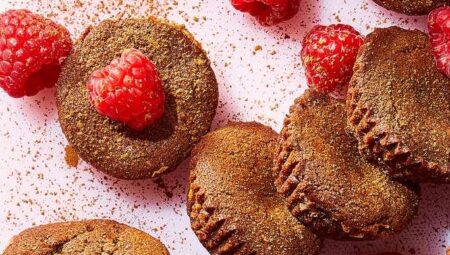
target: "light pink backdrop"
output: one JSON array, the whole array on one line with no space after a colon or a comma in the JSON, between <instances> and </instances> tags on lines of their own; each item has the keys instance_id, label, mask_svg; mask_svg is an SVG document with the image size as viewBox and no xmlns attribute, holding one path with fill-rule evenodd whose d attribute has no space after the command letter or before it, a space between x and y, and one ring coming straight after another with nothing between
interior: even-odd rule
<instances>
[{"instance_id":1,"label":"light pink backdrop","mask_svg":"<svg viewBox=\"0 0 450 255\"><path fill-rule=\"evenodd\" d=\"M230 120L256 120L279 130L289 106L305 89L305 80L299 56L303 35L315 24L348 23L366 35L375 27L384 27L396 24L404 27L425 29L425 19L402 16L386 11L367 0L302 0L300 12L290 21L271 28L263 28L246 15L236 12L227 1L182 0L175 4L171 1L158 1L158 8L151 8L150 0L125 1L103 0L103 7L95 1L77 0L38 0L34 1L12 0L6 3L2 0L0 4L0 10L26 7L42 14L47 14L67 26L76 38L87 24L94 24L103 18L116 17L120 13L129 16L153 14L166 16L171 20L185 24L207 50L220 84L220 107L214 122L214 129ZM186 162L176 171L163 178L167 188L175 194L171 199L152 181L123 181L111 178L97 172L84 162L75 169L68 167L64 160L64 148L68 144L61 132L57 119L53 89L47 89L34 98L12 99L0 91L0 252L8 243L9 239L20 231L34 225L58 221L97 218L111 218L144 230L162 240L174 255L200 255L207 254L191 230L185 207L185 194L187 177ZM443 255L446 246L450 246L450 209L449 186L423 185L423 195L419 215L410 227L398 236L375 242L343 242L326 241L322 254L350 255L369 254L380 251L399 251L405 254ZM256 45L262 46L262 50L254 52Z\"/></svg>"}]
</instances>

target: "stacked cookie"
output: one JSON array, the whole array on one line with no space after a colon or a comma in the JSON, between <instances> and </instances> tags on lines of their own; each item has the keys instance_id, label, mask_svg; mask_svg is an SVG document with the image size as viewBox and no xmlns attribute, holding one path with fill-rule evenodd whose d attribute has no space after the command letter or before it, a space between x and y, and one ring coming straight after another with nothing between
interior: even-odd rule
<instances>
[{"instance_id":1,"label":"stacked cookie","mask_svg":"<svg viewBox=\"0 0 450 255\"><path fill-rule=\"evenodd\" d=\"M188 209L193 229L204 246L213 254L318 254L318 240L325 238L344 240L372 240L390 236L406 228L416 214L420 195L418 182L449 183L449 160L450 80L437 70L426 34L394 27L376 30L367 37L358 55L346 102L309 89L297 99L291 108L279 137L269 128L256 123L232 123L203 137L193 152L188 200ZM275 194L273 183L279 193Z\"/></svg>"},{"instance_id":2,"label":"stacked cookie","mask_svg":"<svg viewBox=\"0 0 450 255\"><path fill-rule=\"evenodd\" d=\"M376 160L381 161L390 166L389 171L392 177L402 180L411 180L417 182L428 181L442 183L450 183L450 170L449 166L450 146L449 124L450 116L450 79L437 70L428 39L426 34L417 30L411 31L395 27L383 29L378 29L367 37L365 45L361 49L354 69L355 73L350 84L347 106L349 128L358 140L361 153L370 160Z\"/></svg>"},{"instance_id":3,"label":"stacked cookie","mask_svg":"<svg viewBox=\"0 0 450 255\"><path fill-rule=\"evenodd\" d=\"M232 123L205 136L194 150L191 165L190 185L188 197L188 210L191 220L192 228L204 246L213 254L284 254L288 255L301 254L317 254L319 249L319 238L290 214L282 199L276 192L271 171L272 157L275 153L278 136L272 129L257 123Z\"/></svg>"},{"instance_id":4,"label":"stacked cookie","mask_svg":"<svg viewBox=\"0 0 450 255\"><path fill-rule=\"evenodd\" d=\"M358 153L356 139L346 132L345 103L313 91L307 91L304 95L297 99L285 121L284 127L281 134L279 150L276 159L275 172L278 176L276 182L278 190L287 200L288 206L293 215L321 235L337 239L355 239L360 240L375 239L390 235L403 229L416 213L418 201L417 189L391 180L387 174L387 167L375 165L370 163Z\"/></svg>"}]
</instances>

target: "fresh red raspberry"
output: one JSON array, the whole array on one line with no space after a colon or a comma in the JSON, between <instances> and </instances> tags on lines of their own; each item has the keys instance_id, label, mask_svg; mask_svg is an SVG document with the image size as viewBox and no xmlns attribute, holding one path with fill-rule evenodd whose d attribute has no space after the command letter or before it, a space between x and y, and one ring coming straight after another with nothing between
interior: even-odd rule
<instances>
[{"instance_id":1,"label":"fresh red raspberry","mask_svg":"<svg viewBox=\"0 0 450 255\"><path fill-rule=\"evenodd\" d=\"M450 7L441 7L434 10L429 14L428 20L429 34L433 52L435 57L437 68L448 77L450 78Z\"/></svg>"},{"instance_id":2,"label":"fresh red raspberry","mask_svg":"<svg viewBox=\"0 0 450 255\"><path fill-rule=\"evenodd\" d=\"M153 124L162 117L164 110L165 94L159 74L155 65L141 52L135 49L129 49L124 51L120 57L113 60L110 65L93 72L88 81L87 85L90 101L100 114L105 115L114 120L124 123L134 130L142 130Z\"/></svg>"},{"instance_id":3,"label":"fresh red raspberry","mask_svg":"<svg viewBox=\"0 0 450 255\"><path fill-rule=\"evenodd\" d=\"M11 10L0 14L0 87L4 89L10 96L15 97L32 96L36 94L44 88L54 86L60 74L60 66L65 57L68 55L72 47L70 35L67 29L44 17L34 14L27 10Z\"/></svg>"},{"instance_id":4,"label":"fresh red raspberry","mask_svg":"<svg viewBox=\"0 0 450 255\"><path fill-rule=\"evenodd\" d=\"M299 0L230 0L234 8L240 11L248 13L253 16L255 16L260 23L265 26L271 26L291 18L298 12L299 4Z\"/></svg>"},{"instance_id":5,"label":"fresh red raspberry","mask_svg":"<svg viewBox=\"0 0 450 255\"><path fill-rule=\"evenodd\" d=\"M301 53L302 61L305 67L307 81L309 86L322 93L335 93L331 94L339 98L345 97L347 87L353 72L353 67L359 50L365 39L354 29L350 26L341 24L336 25L324 26L319 25L314 27L306 36L303 41L303 47Z\"/></svg>"}]
</instances>

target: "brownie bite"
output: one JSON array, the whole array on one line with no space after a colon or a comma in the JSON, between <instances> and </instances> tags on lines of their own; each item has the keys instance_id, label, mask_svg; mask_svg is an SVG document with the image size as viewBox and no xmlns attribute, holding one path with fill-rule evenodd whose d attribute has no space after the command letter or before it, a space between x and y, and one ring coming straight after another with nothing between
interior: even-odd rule
<instances>
[{"instance_id":1,"label":"brownie bite","mask_svg":"<svg viewBox=\"0 0 450 255\"><path fill-rule=\"evenodd\" d=\"M118 178L127 179L140 179L157 177L172 170L189 155L192 148L199 140L199 138L208 132L218 104L218 86L210 62L201 46L185 28L156 18L147 19L128 19L117 21L107 20L94 27L88 29L78 41L73 51L65 62L57 87L57 100L58 114L62 129L69 142L83 159L99 170ZM124 125L98 113L89 101L86 84L93 71L106 66L126 49L136 49L140 51L154 63L160 75L165 95L165 111L163 116L156 124L141 131L135 131Z\"/></svg>"},{"instance_id":2,"label":"brownie bite","mask_svg":"<svg viewBox=\"0 0 450 255\"><path fill-rule=\"evenodd\" d=\"M400 231L406 227L416 213L419 199L416 191L403 184L391 180L386 173L386 167L372 164L359 154L356 139L346 132L346 121L345 102L334 99L327 95L321 94L312 90L307 90L304 95L297 99L285 121L281 136L274 169L277 176L275 183L280 193L286 198L290 210L295 217L318 234L329 238L345 240L349 239L358 240L366 240L382 238Z\"/></svg>"},{"instance_id":3,"label":"brownie bite","mask_svg":"<svg viewBox=\"0 0 450 255\"><path fill-rule=\"evenodd\" d=\"M393 178L411 180L420 182L425 181L444 183L450 183L450 79L438 71L430 46L428 36L423 32L416 30L407 30L396 27L390 27L376 30L368 36L359 53L354 69L354 74L350 83L347 102L348 120L348 126L359 142L359 148L361 153L370 160L383 162L390 166L389 171Z\"/></svg>"},{"instance_id":4,"label":"brownie bite","mask_svg":"<svg viewBox=\"0 0 450 255\"><path fill-rule=\"evenodd\" d=\"M450 0L374 0L374 2L383 7L389 10L404 14L411 15L426 15L434 9L444 5L450 5Z\"/></svg>"},{"instance_id":5,"label":"brownie bite","mask_svg":"<svg viewBox=\"0 0 450 255\"><path fill-rule=\"evenodd\" d=\"M86 255L109 254L157 255L170 255L165 247L160 241L137 229L109 220L90 220L83 221L59 223L44 225L28 229L22 232L13 238L2 255L42 255L53 254L68 255L81 254Z\"/></svg>"},{"instance_id":6,"label":"brownie bite","mask_svg":"<svg viewBox=\"0 0 450 255\"><path fill-rule=\"evenodd\" d=\"M262 254L307 255L318 254L320 242L316 236L292 216L282 198L277 195L271 170L278 135L270 128L257 123L232 123L205 136L195 148L190 166L190 184L188 198L188 211L191 221L192 228L201 242L214 255L237 254Z\"/></svg>"}]
</instances>

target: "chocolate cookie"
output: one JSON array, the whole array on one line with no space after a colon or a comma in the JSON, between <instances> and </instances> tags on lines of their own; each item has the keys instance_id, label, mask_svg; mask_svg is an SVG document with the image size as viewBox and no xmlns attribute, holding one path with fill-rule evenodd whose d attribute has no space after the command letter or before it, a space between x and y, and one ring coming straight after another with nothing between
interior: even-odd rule
<instances>
[{"instance_id":1,"label":"chocolate cookie","mask_svg":"<svg viewBox=\"0 0 450 255\"><path fill-rule=\"evenodd\" d=\"M396 27L377 29L368 36L359 53L354 69L354 75L351 81L347 100L348 122L351 130L358 140L361 153L369 159L383 161L390 166L390 172L393 177L418 181L428 181L450 183L450 80L438 71L430 48L427 35L423 32L406 30Z\"/></svg>"},{"instance_id":2,"label":"chocolate cookie","mask_svg":"<svg viewBox=\"0 0 450 255\"><path fill-rule=\"evenodd\" d=\"M450 0L374 0L374 2L381 6L385 8L396 12L405 14L410 15L426 15L434 9L441 6L446 5L450 5Z\"/></svg>"},{"instance_id":3,"label":"chocolate cookie","mask_svg":"<svg viewBox=\"0 0 450 255\"><path fill-rule=\"evenodd\" d=\"M120 21L104 21L96 27L87 30L77 44L74 50L65 62L57 88L57 107L62 129L68 140L72 144L83 159L101 171L116 177L126 179L137 179L157 177L173 169L190 154L191 149L198 141L200 137L209 131L218 103L218 86L209 60L200 45L184 27L168 23L151 17L150 19L128 19ZM124 125L99 114L89 103L86 82L93 71L107 65L126 48L134 48L140 50L154 62L160 73L166 96L165 115L156 125L141 132L132 131Z\"/></svg>"},{"instance_id":4,"label":"chocolate cookie","mask_svg":"<svg viewBox=\"0 0 450 255\"><path fill-rule=\"evenodd\" d=\"M297 99L285 121L281 136L277 159L275 161L275 172L278 176L275 182L279 192L287 198L289 209L295 217L318 234L335 239L350 239L361 240L381 238L400 231L406 227L417 211L419 197L416 192L404 185L390 180L384 167L375 165L368 162L358 153L357 142L353 137L346 132L346 120L345 103L308 89L304 95Z\"/></svg>"},{"instance_id":5,"label":"chocolate cookie","mask_svg":"<svg viewBox=\"0 0 450 255\"><path fill-rule=\"evenodd\" d=\"M46 255L50 254L73 255L120 254L147 255L170 255L165 247L160 241L141 231L131 227L108 220L88 220L90 221L69 222L44 225L28 229L13 238L3 255Z\"/></svg>"},{"instance_id":6,"label":"chocolate cookie","mask_svg":"<svg viewBox=\"0 0 450 255\"><path fill-rule=\"evenodd\" d=\"M320 244L318 238L295 219L289 212L283 199L276 194L271 171L272 159L276 146L277 134L270 128L257 123L232 123L221 129L206 135L194 149L191 163L190 184L188 199L188 210L191 220L192 228L204 246L214 255L257 255L272 254L295 255L310 255L318 253Z\"/></svg>"}]
</instances>

